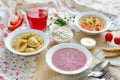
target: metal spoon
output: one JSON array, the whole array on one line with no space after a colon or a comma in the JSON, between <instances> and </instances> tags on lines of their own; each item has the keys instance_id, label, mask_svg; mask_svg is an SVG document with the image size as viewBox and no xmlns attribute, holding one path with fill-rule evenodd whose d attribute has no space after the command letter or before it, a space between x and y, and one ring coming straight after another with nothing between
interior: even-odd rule
<instances>
[{"instance_id":1,"label":"metal spoon","mask_svg":"<svg viewBox=\"0 0 120 80\"><path fill-rule=\"evenodd\" d=\"M89 78L90 76L95 77L101 77L102 76L107 72L110 65L110 62L108 61L104 61L99 63L95 66L94 66L90 74L88 74Z\"/></svg>"},{"instance_id":2,"label":"metal spoon","mask_svg":"<svg viewBox=\"0 0 120 80\"><path fill-rule=\"evenodd\" d=\"M110 65L110 62L108 61L104 61L97 64L97 65L93 67L91 72L86 76L86 75L76 80L86 80L86 78L95 77L95 78L99 78L103 76L108 70Z\"/></svg>"}]
</instances>

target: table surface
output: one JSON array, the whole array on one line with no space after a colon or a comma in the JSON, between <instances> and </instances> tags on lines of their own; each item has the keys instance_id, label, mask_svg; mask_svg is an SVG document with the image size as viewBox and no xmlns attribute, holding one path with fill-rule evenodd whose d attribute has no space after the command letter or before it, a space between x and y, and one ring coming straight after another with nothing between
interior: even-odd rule
<instances>
[{"instance_id":1,"label":"table surface","mask_svg":"<svg viewBox=\"0 0 120 80\"><path fill-rule=\"evenodd\" d=\"M52 46L56 45L56 44L52 39L48 47L38 55L37 56L36 61L37 65L35 69L35 71L33 75L32 80L47 80L52 78L53 77L61 75L62 74L60 74L56 72L55 72L49 68L49 67L46 63L45 59L46 53ZM96 49L97 49L101 48L101 47L106 45L105 41L103 39L103 35L101 34L102 35L93 36L89 36L80 32L78 33L74 33L74 38L70 41L73 42L80 44L80 39L83 37L90 37L94 38L97 42L97 44L95 48L95 49L91 50L90 50L93 56L96 57L95 54L96 53L95 50ZM112 73L114 74L117 79L118 80L120 80L120 75L119 77L120 71L120 67L116 67L112 66L110 68ZM90 9L90 10L92 9L84 6L78 7L81 6L75 3L74 4L74 6L73 5L68 5L71 7L72 7L73 10L75 5L76 8L84 11ZM108 9L107 11L108 13L109 11L112 12L110 11L114 12L113 9L113 7L109 8L111 9L112 9L112 10L108 10L110 9L106 8L104 8L107 7L106 4L105 4L105 7L103 7L97 5L96 7L95 5L95 8L96 10L101 9L102 11L106 11L106 9L107 9ZM17 7L16 10L18 7L18 10L22 8L23 8L23 6L19 7L21 6L15 6ZM114 34L117 35L115 34L120 34L120 31L118 31L116 32L115 30ZM52 6L55 7L50 3L52 2L49 2L49 6L52 7ZM71 0L67 2L73 1L75 0ZM51 1L49 0L44 0L45 1ZM39 4L41 3L39 3L38 5L40 5L43 3ZM60 7L65 7L64 5ZM26 0L24 1L28 1L30 0ZM43 0L41 0L41 2L43 2ZM42 6L45 5L44 3ZM26 6L25 4L24 7ZM115 10L117 9L114 9L114 11ZM64 0L60 0L62 1ZM12 5L11 7L13 7ZM117 6L115 7L117 8ZM97 3L98 5L98 2ZM101 8L98 8L99 7Z\"/></svg>"},{"instance_id":2,"label":"table surface","mask_svg":"<svg viewBox=\"0 0 120 80\"><path fill-rule=\"evenodd\" d=\"M55 72L49 68L50 67L46 64L45 57L46 53L49 49L50 48L55 45L57 44L51 39L51 41L48 47L42 52L38 55L37 56L36 62L37 62L36 70L35 70L32 80L47 80L52 78L53 77L60 75L60 74ZM93 56L95 56L94 53L95 51L93 50L100 48L105 45L106 45L106 43L103 38L104 33L99 35L93 36L89 36L83 33L79 32L80 33L74 33L74 38L69 42L74 42L80 44L79 42L82 37L91 37L97 41L97 43L96 47L92 50L90 50ZM116 67L112 66L110 68L113 74L118 79L116 80L120 80L120 76L119 75L120 71L120 67ZM120 33L119 31L117 32L116 31L112 34L116 35L114 34L119 33Z\"/></svg>"}]
</instances>

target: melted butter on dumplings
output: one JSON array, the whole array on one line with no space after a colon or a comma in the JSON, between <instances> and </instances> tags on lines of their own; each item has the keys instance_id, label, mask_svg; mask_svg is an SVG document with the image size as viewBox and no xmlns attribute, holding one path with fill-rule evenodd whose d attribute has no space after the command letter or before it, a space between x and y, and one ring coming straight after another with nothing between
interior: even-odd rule
<instances>
[{"instance_id":1,"label":"melted butter on dumplings","mask_svg":"<svg viewBox=\"0 0 120 80\"><path fill-rule=\"evenodd\" d=\"M17 51L20 52L29 52L27 53L32 52L33 52L41 48L42 48L42 47L44 43L44 41L42 37L37 35L38 34L32 33L25 33L27 34L23 34L19 36L17 36L14 40L13 38L12 44L12 48Z\"/></svg>"}]
</instances>

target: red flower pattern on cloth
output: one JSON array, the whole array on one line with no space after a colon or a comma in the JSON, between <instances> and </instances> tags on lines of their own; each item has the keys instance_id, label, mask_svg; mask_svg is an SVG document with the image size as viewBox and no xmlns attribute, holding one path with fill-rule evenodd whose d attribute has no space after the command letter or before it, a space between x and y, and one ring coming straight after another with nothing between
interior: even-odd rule
<instances>
[{"instance_id":1,"label":"red flower pattern on cloth","mask_svg":"<svg viewBox=\"0 0 120 80\"><path fill-rule=\"evenodd\" d=\"M0 76L0 80L3 80L3 76Z\"/></svg>"},{"instance_id":2,"label":"red flower pattern on cloth","mask_svg":"<svg viewBox=\"0 0 120 80\"><path fill-rule=\"evenodd\" d=\"M69 8L74 9L75 9L75 6L73 5Z\"/></svg>"},{"instance_id":3,"label":"red flower pattern on cloth","mask_svg":"<svg viewBox=\"0 0 120 80\"><path fill-rule=\"evenodd\" d=\"M51 5L53 4L53 1L49 1L48 4Z\"/></svg>"},{"instance_id":4,"label":"red flower pattern on cloth","mask_svg":"<svg viewBox=\"0 0 120 80\"><path fill-rule=\"evenodd\" d=\"M3 35L4 39L5 38L9 35L8 34L6 31Z\"/></svg>"},{"instance_id":5,"label":"red flower pattern on cloth","mask_svg":"<svg viewBox=\"0 0 120 80\"><path fill-rule=\"evenodd\" d=\"M36 65L35 61L35 57L25 57L18 55L12 53L8 51L5 51L5 57L0 58L0 72L2 72L7 77L11 80L21 80L23 76L27 77L27 79L25 80L29 80L31 77L34 71L34 69ZM2 80L1 78L0 80Z\"/></svg>"},{"instance_id":6,"label":"red flower pattern on cloth","mask_svg":"<svg viewBox=\"0 0 120 80\"><path fill-rule=\"evenodd\" d=\"M0 41L0 48L3 48L4 46L4 45L3 41Z\"/></svg>"},{"instance_id":7,"label":"red flower pattern on cloth","mask_svg":"<svg viewBox=\"0 0 120 80\"><path fill-rule=\"evenodd\" d=\"M0 30L3 30L4 28L4 24L0 24Z\"/></svg>"},{"instance_id":8,"label":"red flower pattern on cloth","mask_svg":"<svg viewBox=\"0 0 120 80\"><path fill-rule=\"evenodd\" d=\"M23 1L22 3L21 1L17 3L20 7L21 6L23 5Z\"/></svg>"}]
</instances>

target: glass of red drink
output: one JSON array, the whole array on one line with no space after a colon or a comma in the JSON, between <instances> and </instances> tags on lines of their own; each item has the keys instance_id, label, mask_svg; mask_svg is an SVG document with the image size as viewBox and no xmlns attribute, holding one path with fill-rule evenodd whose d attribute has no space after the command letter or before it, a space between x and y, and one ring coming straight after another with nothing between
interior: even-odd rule
<instances>
[{"instance_id":1,"label":"glass of red drink","mask_svg":"<svg viewBox=\"0 0 120 80\"><path fill-rule=\"evenodd\" d=\"M47 26L48 10L47 8L29 8L31 9L26 9L27 13L27 16L28 22L30 26L30 28L39 30L44 31L46 30Z\"/></svg>"}]
</instances>

